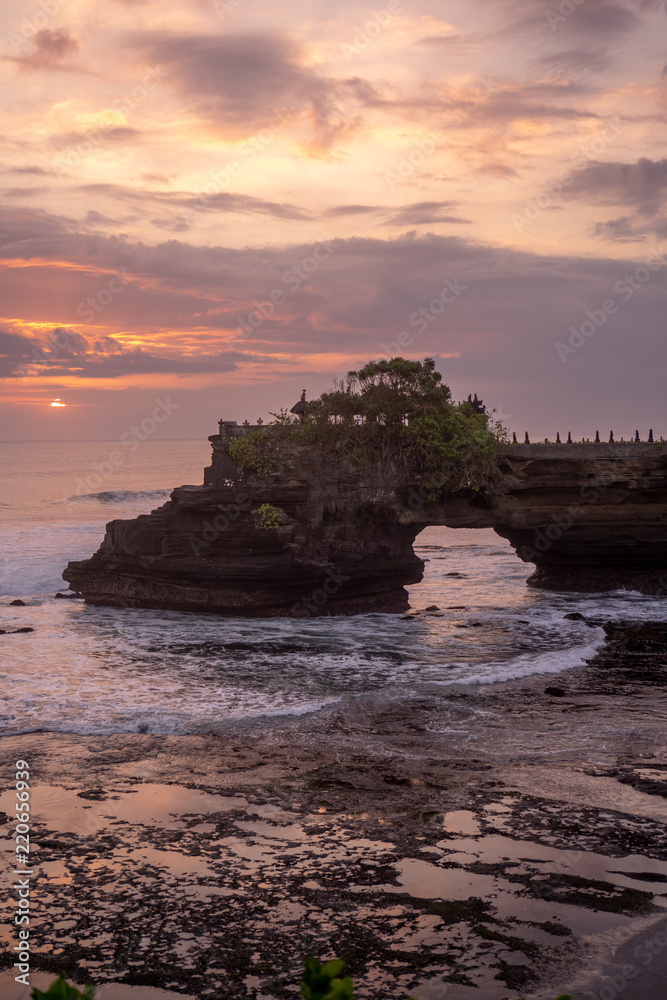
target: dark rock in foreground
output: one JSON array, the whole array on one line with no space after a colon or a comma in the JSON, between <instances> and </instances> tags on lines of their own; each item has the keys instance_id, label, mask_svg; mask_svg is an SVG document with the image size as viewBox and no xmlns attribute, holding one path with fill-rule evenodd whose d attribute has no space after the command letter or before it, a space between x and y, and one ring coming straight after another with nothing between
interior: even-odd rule
<instances>
[{"instance_id":1,"label":"dark rock in foreground","mask_svg":"<svg viewBox=\"0 0 667 1000\"><path fill-rule=\"evenodd\" d=\"M70 563L62 576L91 604L201 611L232 615L309 617L315 615L404 611L408 605L407 587L422 580L424 563L413 551L414 538L428 525L493 529L511 542L520 558L537 566L528 584L545 589L592 592L623 588L667 596L667 454L660 444L506 446L500 455L501 491L487 495L461 488L443 500L434 499L439 484L420 482L405 486L394 468L364 467L329 461L314 447L286 446L279 470L270 475L239 476L229 454L229 442L246 431L232 423L210 439L215 451L203 485L175 488L168 503L146 516L109 522L103 545L91 559ZM282 511L278 527L257 528L255 515L265 503Z\"/></svg>"}]
</instances>

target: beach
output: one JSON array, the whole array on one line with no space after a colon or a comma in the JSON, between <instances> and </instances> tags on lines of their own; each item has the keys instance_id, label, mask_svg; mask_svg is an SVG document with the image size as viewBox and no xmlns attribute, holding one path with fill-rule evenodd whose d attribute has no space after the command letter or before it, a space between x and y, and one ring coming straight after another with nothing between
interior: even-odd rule
<instances>
[{"instance_id":1,"label":"beach","mask_svg":"<svg viewBox=\"0 0 667 1000\"><path fill-rule=\"evenodd\" d=\"M31 761L35 810L35 970L64 971L75 981L115 982L195 997L279 998L292 996L306 955L345 957L361 1000L392 997L549 1000L567 988L580 1000L613 994L618 999L661 997L667 951L663 947L667 882L667 755L664 748L667 625L632 625L607 631L607 643L593 661L554 677L541 675L397 704L377 693L300 718L272 720L249 731L189 735L119 734L100 736L39 732L5 737L0 744L5 771L18 755Z\"/></svg>"}]
</instances>

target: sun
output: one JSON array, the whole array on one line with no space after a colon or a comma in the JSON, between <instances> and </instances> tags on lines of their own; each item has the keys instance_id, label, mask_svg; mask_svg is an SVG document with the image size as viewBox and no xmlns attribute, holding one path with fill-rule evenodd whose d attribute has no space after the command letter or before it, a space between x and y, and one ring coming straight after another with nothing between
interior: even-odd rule
<instances>
[{"instance_id":1,"label":"sun","mask_svg":"<svg viewBox=\"0 0 667 1000\"><path fill-rule=\"evenodd\" d=\"M68 404L66 404L59 399L55 399L50 405L52 407L64 407Z\"/></svg>"}]
</instances>

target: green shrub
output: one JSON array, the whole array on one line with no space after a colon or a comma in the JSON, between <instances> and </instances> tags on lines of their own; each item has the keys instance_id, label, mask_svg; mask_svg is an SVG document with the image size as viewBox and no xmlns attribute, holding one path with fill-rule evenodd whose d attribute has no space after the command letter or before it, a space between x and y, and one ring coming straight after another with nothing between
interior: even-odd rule
<instances>
[{"instance_id":1,"label":"green shrub","mask_svg":"<svg viewBox=\"0 0 667 1000\"><path fill-rule=\"evenodd\" d=\"M30 995L31 1000L94 1000L95 994L95 988L91 981L86 985L83 992L72 986L67 983L62 973L49 987L46 992L33 988Z\"/></svg>"},{"instance_id":2,"label":"green shrub","mask_svg":"<svg viewBox=\"0 0 667 1000\"><path fill-rule=\"evenodd\" d=\"M249 432L231 442L229 449L230 456L235 463L239 474L241 478L248 470L261 475L269 475L270 470L267 458L267 436L266 431L258 429Z\"/></svg>"},{"instance_id":3,"label":"green shrub","mask_svg":"<svg viewBox=\"0 0 667 1000\"><path fill-rule=\"evenodd\" d=\"M350 977L338 978L346 963L342 960L333 960L320 964L316 958L308 957L305 962L301 987L301 995L304 1000L356 1000L353 983Z\"/></svg>"},{"instance_id":4,"label":"green shrub","mask_svg":"<svg viewBox=\"0 0 667 1000\"><path fill-rule=\"evenodd\" d=\"M274 529L280 527L285 512L281 509L274 506L268 503L263 503L256 512L255 510L253 517L256 529Z\"/></svg>"}]
</instances>

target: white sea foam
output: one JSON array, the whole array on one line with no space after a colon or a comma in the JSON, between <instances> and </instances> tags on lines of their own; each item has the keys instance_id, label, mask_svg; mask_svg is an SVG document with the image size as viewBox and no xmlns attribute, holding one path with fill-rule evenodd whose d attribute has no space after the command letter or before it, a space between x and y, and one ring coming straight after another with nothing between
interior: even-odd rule
<instances>
[{"instance_id":1,"label":"white sea foam","mask_svg":"<svg viewBox=\"0 0 667 1000\"><path fill-rule=\"evenodd\" d=\"M141 491L125 489L105 491L96 493L78 494L67 498L66 503L84 503L92 501L105 504L122 504L134 501L148 500L153 501L163 500L170 496L172 490L145 490Z\"/></svg>"},{"instance_id":2,"label":"white sea foam","mask_svg":"<svg viewBox=\"0 0 667 1000\"><path fill-rule=\"evenodd\" d=\"M522 654L505 661L490 661L481 668L472 671L468 663L462 667L455 665L457 669L452 671L450 677L446 680L435 682L445 685L459 684L468 685L499 683L523 678L534 675L559 674L582 665L595 656L605 642L605 633L601 627L594 630L598 640L585 645L534 654Z\"/></svg>"}]
</instances>

